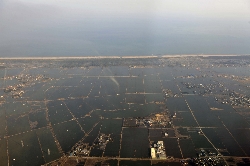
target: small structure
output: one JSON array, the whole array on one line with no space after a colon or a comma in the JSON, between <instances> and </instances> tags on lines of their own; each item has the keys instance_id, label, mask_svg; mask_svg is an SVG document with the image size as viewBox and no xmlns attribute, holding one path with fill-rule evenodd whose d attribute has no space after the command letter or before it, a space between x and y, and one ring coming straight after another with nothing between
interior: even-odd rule
<instances>
[{"instance_id":1,"label":"small structure","mask_svg":"<svg viewBox=\"0 0 250 166\"><path fill-rule=\"evenodd\" d=\"M151 157L152 159L156 159L156 155L155 148L151 148Z\"/></svg>"},{"instance_id":2,"label":"small structure","mask_svg":"<svg viewBox=\"0 0 250 166\"><path fill-rule=\"evenodd\" d=\"M102 133L101 132L98 138L95 142L95 144L94 142L95 146L99 147L101 150L105 150L106 146L110 140L111 142L112 140L110 137L110 135L106 135Z\"/></svg>"},{"instance_id":3,"label":"small structure","mask_svg":"<svg viewBox=\"0 0 250 166\"><path fill-rule=\"evenodd\" d=\"M151 146L151 158L154 159L156 158L161 159L166 159L166 154L164 145L163 141L158 141L156 144L155 142L152 148Z\"/></svg>"}]
</instances>

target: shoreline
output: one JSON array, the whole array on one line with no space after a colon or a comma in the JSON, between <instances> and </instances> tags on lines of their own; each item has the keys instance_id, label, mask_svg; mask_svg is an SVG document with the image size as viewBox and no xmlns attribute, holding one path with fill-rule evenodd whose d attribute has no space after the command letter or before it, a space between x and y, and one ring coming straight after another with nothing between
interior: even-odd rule
<instances>
[{"instance_id":1,"label":"shoreline","mask_svg":"<svg viewBox=\"0 0 250 166\"><path fill-rule=\"evenodd\" d=\"M25 60L35 59L36 60L57 60L74 59L135 59L135 58L139 59L148 58L146 59L155 58L173 58L190 57L224 57L241 56L248 56L248 55L226 54L228 55L224 54L206 54L208 55L204 54L199 55L191 54L186 54L188 55L182 54L184 55L163 55L155 56L157 55L147 56L126 56L81 56L63 57L52 57L54 56L48 57L0 57L0 60L12 59L15 60L15 59L20 60L20 59Z\"/></svg>"}]
</instances>

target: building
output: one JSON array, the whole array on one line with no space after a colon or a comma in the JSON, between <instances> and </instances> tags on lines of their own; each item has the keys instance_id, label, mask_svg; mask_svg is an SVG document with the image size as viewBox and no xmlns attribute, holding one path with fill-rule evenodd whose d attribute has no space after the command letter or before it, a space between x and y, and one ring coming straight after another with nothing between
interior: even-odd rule
<instances>
[{"instance_id":1,"label":"building","mask_svg":"<svg viewBox=\"0 0 250 166\"><path fill-rule=\"evenodd\" d=\"M152 159L156 159L156 157L155 148L151 148L151 157Z\"/></svg>"},{"instance_id":2,"label":"building","mask_svg":"<svg viewBox=\"0 0 250 166\"><path fill-rule=\"evenodd\" d=\"M158 158L159 159L166 159L166 154L164 145L163 141L157 141L159 142L155 143L151 149L151 158L154 159Z\"/></svg>"}]
</instances>

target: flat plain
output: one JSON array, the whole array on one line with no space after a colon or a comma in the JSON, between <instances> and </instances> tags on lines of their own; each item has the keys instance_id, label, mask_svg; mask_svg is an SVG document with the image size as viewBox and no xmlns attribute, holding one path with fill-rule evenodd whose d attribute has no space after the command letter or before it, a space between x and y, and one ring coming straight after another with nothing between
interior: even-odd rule
<instances>
[{"instance_id":1,"label":"flat plain","mask_svg":"<svg viewBox=\"0 0 250 166\"><path fill-rule=\"evenodd\" d=\"M2 58L0 65L0 157L1 165L133 165L163 165L202 164L209 163L227 165L250 164L250 85L250 57L232 55L200 56L190 55L187 56L117 57L33 58ZM156 146L158 141L163 141L164 146L163 153ZM152 148L156 150L156 157L152 156Z\"/></svg>"}]
</instances>

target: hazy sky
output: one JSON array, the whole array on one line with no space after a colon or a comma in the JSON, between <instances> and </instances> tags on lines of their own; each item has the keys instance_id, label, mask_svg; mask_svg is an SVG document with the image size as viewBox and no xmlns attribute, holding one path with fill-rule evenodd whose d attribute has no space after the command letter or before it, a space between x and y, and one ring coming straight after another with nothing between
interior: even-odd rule
<instances>
[{"instance_id":1,"label":"hazy sky","mask_svg":"<svg viewBox=\"0 0 250 166\"><path fill-rule=\"evenodd\" d=\"M15 56L71 56L102 55L140 55L165 54L250 54L250 0L87 0L0 0L0 57Z\"/></svg>"}]
</instances>

